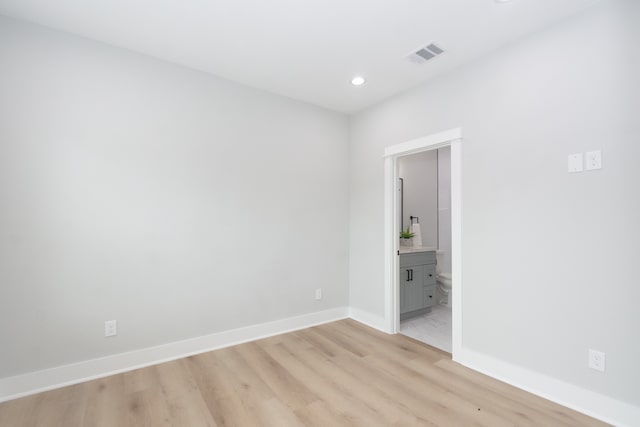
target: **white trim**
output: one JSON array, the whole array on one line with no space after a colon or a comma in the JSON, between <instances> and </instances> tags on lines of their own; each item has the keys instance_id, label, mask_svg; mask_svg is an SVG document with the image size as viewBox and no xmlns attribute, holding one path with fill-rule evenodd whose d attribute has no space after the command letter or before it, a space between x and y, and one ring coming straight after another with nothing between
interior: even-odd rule
<instances>
[{"instance_id":1,"label":"white trim","mask_svg":"<svg viewBox=\"0 0 640 427\"><path fill-rule=\"evenodd\" d=\"M526 391L610 424L620 427L629 426L637 426L640 419L640 407L616 400L612 398L515 365L499 360L487 355L464 348L458 352L458 362L467 367Z\"/></svg>"},{"instance_id":2,"label":"white trim","mask_svg":"<svg viewBox=\"0 0 640 427\"><path fill-rule=\"evenodd\" d=\"M463 343L463 300L462 296L463 292L462 265L462 229L463 225L462 218L462 147L461 140L456 140L451 143L451 212L450 210L452 227L451 231L452 289L452 358L456 361L457 354L461 351Z\"/></svg>"},{"instance_id":3,"label":"white trim","mask_svg":"<svg viewBox=\"0 0 640 427\"><path fill-rule=\"evenodd\" d=\"M379 330L383 332L387 332L386 330L385 319L382 317L374 314L367 311L352 307L349 307L349 317L357 321L373 328Z\"/></svg>"},{"instance_id":4,"label":"white trim","mask_svg":"<svg viewBox=\"0 0 640 427\"><path fill-rule=\"evenodd\" d=\"M398 244L397 191L398 165L398 159L404 156L445 146L451 146L451 202L452 250L452 292L453 296L452 313L452 357L456 361L456 355L462 347L462 258L462 162L461 151L462 131L460 127L446 131L405 142L385 148L384 166L385 168L384 207L384 224L385 239L384 243L385 295L385 331L389 333L397 333L399 329L398 297L399 299L398 280L399 263L397 254Z\"/></svg>"},{"instance_id":5,"label":"white trim","mask_svg":"<svg viewBox=\"0 0 640 427\"><path fill-rule=\"evenodd\" d=\"M452 141L462 139L462 132L461 128L456 128L408 141L385 148L384 157L403 156L430 149L437 148L437 146L446 146Z\"/></svg>"},{"instance_id":6,"label":"white trim","mask_svg":"<svg viewBox=\"0 0 640 427\"><path fill-rule=\"evenodd\" d=\"M350 310L346 307L331 309L249 326L162 345L85 361L53 368L0 379L0 402L107 376L169 361L238 344L334 321L347 318Z\"/></svg>"},{"instance_id":7,"label":"white trim","mask_svg":"<svg viewBox=\"0 0 640 427\"><path fill-rule=\"evenodd\" d=\"M384 331L393 334L397 333L399 327L397 323L394 319L399 319L398 306L399 293L397 286L393 286L394 278L398 276L398 261L396 256L393 256L398 250L399 243L396 237L398 234L398 210L396 209L398 196L397 186L398 164L397 159L393 157L387 157L384 159L385 177L385 186L384 190L385 194L384 231L385 235L384 246L384 270L385 272L384 283L385 281L384 292L385 309L384 314L385 324Z\"/></svg>"}]
</instances>

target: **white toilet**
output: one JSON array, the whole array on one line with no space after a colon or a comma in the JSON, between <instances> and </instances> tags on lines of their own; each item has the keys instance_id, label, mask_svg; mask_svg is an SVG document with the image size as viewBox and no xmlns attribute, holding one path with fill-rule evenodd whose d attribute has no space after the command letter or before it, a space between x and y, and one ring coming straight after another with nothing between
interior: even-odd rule
<instances>
[{"instance_id":1,"label":"white toilet","mask_svg":"<svg viewBox=\"0 0 640 427\"><path fill-rule=\"evenodd\" d=\"M438 250L436 253L436 276L438 303L443 306L451 308L452 298L452 277L450 272L442 272L442 266L444 266L444 251Z\"/></svg>"}]
</instances>

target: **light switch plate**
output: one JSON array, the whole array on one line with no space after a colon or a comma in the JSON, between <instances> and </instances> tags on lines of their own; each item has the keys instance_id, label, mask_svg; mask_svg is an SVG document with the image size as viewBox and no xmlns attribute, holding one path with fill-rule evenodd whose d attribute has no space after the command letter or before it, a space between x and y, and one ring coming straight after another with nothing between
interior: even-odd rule
<instances>
[{"instance_id":1,"label":"light switch plate","mask_svg":"<svg viewBox=\"0 0 640 427\"><path fill-rule=\"evenodd\" d=\"M570 173L574 173L583 171L583 154L581 153L577 153L575 154L570 154L568 157L568 172Z\"/></svg>"},{"instance_id":2,"label":"light switch plate","mask_svg":"<svg viewBox=\"0 0 640 427\"><path fill-rule=\"evenodd\" d=\"M586 170L594 170L602 168L602 162L601 153L600 149L595 151L585 152Z\"/></svg>"},{"instance_id":3,"label":"light switch plate","mask_svg":"<svg viewBox=\"0 0 640 427\"><path fill-rule=\"evenodd\" d=\"M115 320L111 320L109 321L105 321L104 325L105 333L104 332L105 337L108 337L117 335L117 321Z\"/></svg>"}]
</instances>

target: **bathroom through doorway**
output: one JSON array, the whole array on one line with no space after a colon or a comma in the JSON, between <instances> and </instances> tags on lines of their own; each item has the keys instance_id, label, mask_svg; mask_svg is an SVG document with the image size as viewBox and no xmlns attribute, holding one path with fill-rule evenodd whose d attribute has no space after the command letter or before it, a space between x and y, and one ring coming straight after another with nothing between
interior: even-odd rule
<instances>
[{"instance_id":1,"label":"bathroom through doorway","mask_svg":"<svg viewBox=\"0 0 640 427\"><path fill-rule=\"evenodd\" d=\"M399 307L400 325L399 332L449 353L452 351L451 224L451 148L447 146L404 156L398 159L398 216L400 232L399 258Z\"/></svg>"}]
</instances>

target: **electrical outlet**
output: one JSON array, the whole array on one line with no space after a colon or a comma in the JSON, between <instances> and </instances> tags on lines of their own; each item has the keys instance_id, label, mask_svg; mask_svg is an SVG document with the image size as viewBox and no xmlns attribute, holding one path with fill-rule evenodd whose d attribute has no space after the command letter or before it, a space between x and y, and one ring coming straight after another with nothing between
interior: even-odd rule
<instances>
[{"instance_id":1,"label":"electrical outlet","mask_svg":"<svg viewBox=\"0 0 640 427\"><path fill-rule=\"evenodd\" d=\"M315 299L317 300L321 300L322 298L322 290L323 289L319 288L315 290Z\"/></svg>"},{"instance_id":2,"label":"electrical outlet","mask_svg":"<svg viewBox=\"0 0 640 427\"><path fill-rule=\"evenodd\" d=\"M602 168L602 162L601 153L600 149L595 151L585 152L585 161L586 165L585 170L594 170Z\"/></svg>"},{"instance_id":3,"label":"electrical outlet","mask_svg":"<svg viewBox=\"0 0 640 427\"><path fill-rule=\"evenodd\" d=\"M605 372L605 365L606 357L605 353L598 351L590 349L589 352L589 368L600 371Z\"/></svg>"},{"instance_id":4,"label":"electrical outlet","mask_svg":"<svg viewBox=\"0 0 640 427\"><path fill-rule=\"evenodd\" d=\"M113 336L117 335L117 321L115 320L111 320L109 321L105 321L104 326L104 333L105 337Z\"/></svg>"}]
</instances>

